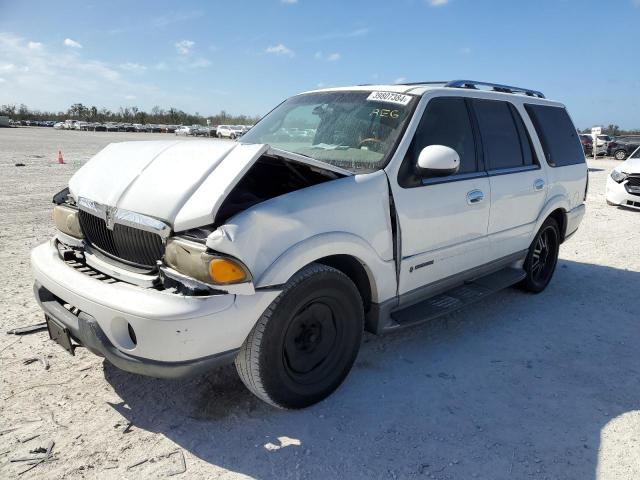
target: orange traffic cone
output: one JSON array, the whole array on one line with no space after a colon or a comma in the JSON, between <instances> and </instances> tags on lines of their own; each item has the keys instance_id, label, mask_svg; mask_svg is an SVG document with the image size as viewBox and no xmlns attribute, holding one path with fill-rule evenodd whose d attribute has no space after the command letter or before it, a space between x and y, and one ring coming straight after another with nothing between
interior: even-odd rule
<instances>
[{"instance_id":1,"label":"orange traffic cone","mask_svg":"<svg viewBox=\"0 0 640 480\"><path fill-rule=\"evenodd\" d=\"M65 163L64 160L61 150L59 150L58 153L58 162L59 164L63 164Z\"/></svg>"}]
</instances>

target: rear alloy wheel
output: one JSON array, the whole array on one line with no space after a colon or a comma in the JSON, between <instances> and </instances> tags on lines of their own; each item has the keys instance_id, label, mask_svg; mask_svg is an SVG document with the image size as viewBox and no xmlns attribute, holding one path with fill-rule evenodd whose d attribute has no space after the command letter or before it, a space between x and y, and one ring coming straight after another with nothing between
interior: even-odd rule
<instances>
[{"instance_id":1,"label":"rear alloy wheel","mask_svg":"<svg viewBox=\"0 0 640 480\"><path fill-rule=\"evenodd\" d=\"M330 395L342 382L349 372L358 353L363 332L364 316L362 300L356 287L348 277L334 268L319 264L311 264L299 272L288 282L283 291L266 310L247 338L235 360L236 368L240 377L250 391L264 401L280 408L304 408L320 401Z\"/></svg>"},{"instance_id":2,"label":"rear alloy wheel","mask_svg":"<svg viewBox=\"0 0 640 480\"><path fill-rule=\"evenodd\" d=\"M557 263L560 241L559 230L557 222L552 218L548 218L543 224L532 243L525 261L524 266L527 276L520 282L519 286L524 289L531 292L536 293L542 292L546 288L552 277Z\"/></svg>"},{"instance_id":3,"label":"rear alloy wheel","mask_svg":"<svg viewBox=\"0 0 640 480\"><path fill-rule=\"evenodd\" d=\"M614 158L621 161L625 160L627 156L627 154L625 150L617 150L614 154Z\"/></svg>"}]
</instances>

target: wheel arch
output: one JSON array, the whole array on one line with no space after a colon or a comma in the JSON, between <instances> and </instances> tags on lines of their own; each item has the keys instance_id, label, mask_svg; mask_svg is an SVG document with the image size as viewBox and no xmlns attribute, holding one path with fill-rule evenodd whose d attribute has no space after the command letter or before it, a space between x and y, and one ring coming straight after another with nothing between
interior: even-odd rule
<instances>
[{"instance_id":1,"label":"wheel arch","mask_svg":"<svg viewBox=\"0 0 640 480\"><path fill-rule=\"evenodd\" d=\"M388 261L382 260L369 244L363 239L353 234L342 232L328 232L311 237L292 246L276 259L265 271L255 283L256 288L262 288L286 284L293 275L311 263L321 263L340 270L352 280L362 295L365 303L365 309L373 303L379 303L396 295L395 263L392 259Z\"/></svg>"},{"instance_id":2,"label":"wheel arch","mask_svg":"<svg viewBox=\"0 0 640 480\"><path fill-rule=\"evenodd\" d=\"M549 199L538 217L537 223L532 235L535 236L546 219L550 217L554 218L558 224L560 232L560 242L564 242L567 225L567 212L571 210L569 200L563 195L557 195Z\"/></svg>"}]
</instances>

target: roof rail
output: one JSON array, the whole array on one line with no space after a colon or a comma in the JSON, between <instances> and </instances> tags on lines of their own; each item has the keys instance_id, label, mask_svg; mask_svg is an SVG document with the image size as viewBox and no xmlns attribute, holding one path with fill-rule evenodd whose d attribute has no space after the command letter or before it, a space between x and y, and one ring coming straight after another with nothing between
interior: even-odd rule
<instances>
[{"instance_id":1,"label":"roof rail","mask_svg":"<svg viewBox=\"0 0 640 480\"><path fill-rule=\"evenodd\" d=\"M431 85L444 85L450 82L448 81L425 81L421 82L407 82L397 83L396 85L410 86Z\"/></svg>"},{"instance_id":2,"label":"roof rail","mask_svg":"<svg viewBox=\"0 0 640 480\"><path fill-rule=\"evenodd\" d=\"M492 91L503 93L519 93L534 97L545 98L544 94L538 91L517 87L478 81L468 80L454 80L445 84L445 87L457 88L478 89L478 86L490 87Z\"/></svg>"}]
</instances>

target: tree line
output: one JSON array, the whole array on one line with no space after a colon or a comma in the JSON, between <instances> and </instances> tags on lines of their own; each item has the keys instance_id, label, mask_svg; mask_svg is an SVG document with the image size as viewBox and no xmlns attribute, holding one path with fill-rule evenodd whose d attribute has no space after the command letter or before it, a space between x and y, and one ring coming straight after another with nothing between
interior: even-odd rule
<instances>
[{"instance_id":1,"label":"tree line","mask_svg":"<svg viewBox=\"0 0 640 480\"><path fill-rule=\"evenodd\" d=\"M171 107L167 109L155 106L148 112L135 106L129 107L120 107L116 112L103 107L99 109L95 106L86 106L81 103L75 103L65 111L54 112L37 110L33 110L24 104L17 105L9 104L0 106L0 115L5 115L14 120L48 120L63 121L68 119L81 121L105 123L110 122L119 123L160 124L179 125L206 124L206 120L210 120L212 125L230 124L253 125L259 120L260 116L238 115L232 115L223 110L215 115L203 116L197 112L193 114Z\"/></svg>"},{"instance_id":2,"label":"tree line","mask_svg":"<svg viewBox=\"0 0 640 480\"><path fill-rule=\"evenodd\" d=\"M617 125L611 124L606 127L602 127L602 134L613 136L634 135L640 135L640 129L636 129L626 130L622 129ZM585 128L581 130L580 129L580 133L587 134L591 134L591 128Z\"/></svg>"}]
</instances>

